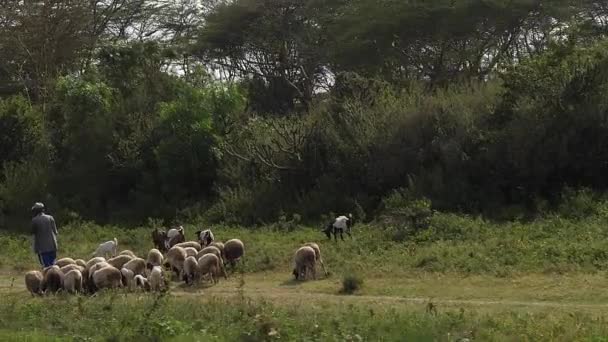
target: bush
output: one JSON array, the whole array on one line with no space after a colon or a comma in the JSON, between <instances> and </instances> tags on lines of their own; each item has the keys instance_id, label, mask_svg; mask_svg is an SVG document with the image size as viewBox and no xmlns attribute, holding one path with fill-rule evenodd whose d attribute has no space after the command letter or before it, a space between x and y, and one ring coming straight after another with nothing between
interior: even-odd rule
<instances>
[{"instance_id":1,"label":"bush","mask_svg":"<svg viewBox=\"0 0 608 342\"><path fill-rule=\"evenodd\" d=\"M339 293L346 294L352 294L359 290L360 290L363 285L363 279L358 276L359 275L349 274L350 275L345 275L342 280L342 288Z\"/></svg>"}]
</instances>

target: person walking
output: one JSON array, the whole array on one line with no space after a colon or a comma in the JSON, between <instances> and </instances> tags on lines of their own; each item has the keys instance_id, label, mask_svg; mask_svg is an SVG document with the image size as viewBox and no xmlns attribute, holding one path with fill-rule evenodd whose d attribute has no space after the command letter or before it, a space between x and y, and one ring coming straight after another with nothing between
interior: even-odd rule
<instances>
[{"instance_id":1,"label":"person walking","mask_svg":"<svg viewBox=\"0 0 608 342\"><path fill-rule=\"evenodd\" d=\"M58 233L54 219L52 216L45 213L45 207L43 203L37 202L31 208L33 219L32 217L31 232L34 237L34 251L38 256L41 265L45 268L51 266L55 263L57 247L57 237Z\"/></svg>"}]
</instances>

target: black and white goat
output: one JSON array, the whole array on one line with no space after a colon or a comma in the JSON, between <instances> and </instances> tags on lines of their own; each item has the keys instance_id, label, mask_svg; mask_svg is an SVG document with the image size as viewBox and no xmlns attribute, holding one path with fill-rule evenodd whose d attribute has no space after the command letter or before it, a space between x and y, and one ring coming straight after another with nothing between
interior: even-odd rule
<instances>
[{"instance_id":1,"label":"black and white goat","mask_svg":"<svg viewBox=\"0 0 608 342\"><path fill-rule=\"evenodd\" d=\"M195 233L198 240L203 247L210 245L214 240L214 236L211 230L207 228L207 230L198 231Z\"/></svg>"},{"instance_id":2,"label":"black and white goat","mask_svg":"<svg viewBox=\"0 0 608 342\"><path fill-rule=\"evenodd\" d=\"M352 239L352 228L354 225L352 214L349 214L348 217L343 215L336 217L334 221L329 223L328 224L323 231L327 237L330 241L332 233L336 242L338 233L343 241L343 233L346 232Z\"/></svg>"}]
</instances>

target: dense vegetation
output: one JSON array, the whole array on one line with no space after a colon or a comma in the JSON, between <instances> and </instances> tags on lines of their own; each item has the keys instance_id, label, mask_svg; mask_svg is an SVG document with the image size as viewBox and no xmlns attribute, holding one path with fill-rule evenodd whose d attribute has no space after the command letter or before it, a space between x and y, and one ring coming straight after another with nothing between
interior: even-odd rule
<instances>
[{"instance_id":1,"label":"dense vegetation","mask_svg":"<svg viewBox=\"0 0 608 342\"><path fill-rule=\"evenodd\" d=\"M250 225L268 222L314 222L332 212L353 212L357 218L409 223L410 228L428 227L433 210L487 215L494 218L528 218L557 209L574 200L592 200L607 187L608 105L605 94L608 83L608 42L605 38L607 5L599 1L467 1L298 1L270 0L204 1L201 7L194 0L167 1L114 0L74 3L66 0L38 2L7 2L0 4L0 227L20 227L33 200L42 200L63 223L80 217L106 223L143 222L148 218L191 220L201 217L208 221Z\"/></svg>"}]
</instances>

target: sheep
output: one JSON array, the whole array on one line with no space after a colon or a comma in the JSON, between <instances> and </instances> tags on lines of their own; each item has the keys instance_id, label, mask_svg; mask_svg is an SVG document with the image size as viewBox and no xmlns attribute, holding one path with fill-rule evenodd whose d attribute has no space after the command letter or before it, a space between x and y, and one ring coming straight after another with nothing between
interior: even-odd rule
<instances>
[{"instance_id":1,"label":"sheep","mask_svg":"<svg viewBox=\"0 0 608 342\"><path fill-rule=\"evenodd\" d=\"M76 264L75 260L71 258L62 258L55 261L55 265L56 265L61 268L67 265L72 264Z\"/></svg>"},{"instance_id":2,"label":"sheep","mask_svg":"<svg viewBox=\"0 0 608 342\"><path fill-rule=\"evenodd\" d=\"M238 239L231 239L225 243L224 248L224 255L227 261L230 265L234 267L235 263L244 255L244 245L242 241Z\"/></svg>"},{"instance_id":3,"label":"sheep","mask_svg":"<svg viewBox=\"0 0 608 342\"><path fill-rule=\"evenodd\" d=\"M64 290L70 293L83 293L83 277L81 271L77 269L73 269L65 273L63 285Z\"/></svg>"},{"instance_id":4,"label":"sheep","mask_svg":"<svg viewBox=\"0 0 608 342\"><path fill-rule=\"evenodd\" d=\"M154 248L148 252L148 254L146 264L146 269L151 270L153 266L161 266L163 263L163 256L159 250Z\"/></svg>"},{"instance_id":5,"label":"sheep","mask_svg":"<svg viewBox=\"0 0 608 342\"><path fill-rule=\"evenodd\" d=\"M336 242L337 240L337 234L339 233L342 241L344 241L343 232L346 232L352 240L351 230L354 225L352 214L349 214L348 217L343 215L335 218L334 222L330 222L322 232L326 234L327 238L331 240L331 234L333 234Z\"/></svg>"},{"instance_id":6,"label":"sheep","mask_svg":"<svg viewBox=\"0 0 608 342\"><path fill-rule=\"evenodd\" d=\"M63 280L64 276L60 269L56 264L52 266L48 267L43 270L43 278L42 289L44 293L48 292L55 293L63 288Z\"/></svg>"},{"instance_id":7,"label":"sheep","mask_svg":"<svg viewBox=\"0 0 608 342\"><path fill-rule=\"evenodd\" d=\"M115 257L108 260L107 261L109 264L118 269L121 269L123 266L125 264L131 260L135 258L129 255L119 255Z\"/></svg>"},{"instance_id":8,"label":"sheep","mask_svg":"<svg viewBox=\"0 0 608 342\"><path fill-rule=\"evenodd\" d=\"M305 243L304 246L308 246L312 248L315 252L316 260L320 263L325 274L326 275L328 274L323 261L321 255L320 249L317 243L311 242L307 243Z\"/></svg>"},{"instance_id":9,"label":"sheep","mask_svg":"<svg viewBox=\"0 0 608 342\"><path fill-rule=\"evenodd\" d=\"M75 264L69 264L60 268L60 271L61 269L62 273L66 274L70 271L73 270L78 270L79 272L83 272L85 268L79 265Z\"/></svg>"},{"instance_id":10,"label":"sheep","mask_svg":"<svg viewBox=\"0 0 608 342\"><path fill-rule=\"evenodd\" d=\"M179 277L183 269L183 265L187 256L186 251L182 247L174 246L167 252L165 264L169 266L171 270L173 270L176 274Z\"/></svg>"},{"instance_id":11,"label":"sheep","mask_svg":"<svg viewBox=\"0 0 608 342\"><path fill-rule=\"evenodd\" d=\"M132 270L123 267L120 271L121 272L122 282L126 287L130 290L134 289L136 285L135 282L134 276L135 278L135 276ZM137 275L140 276L141 278L141 275Z\"/></svg>"},{"instance_id":12,"label":"sheep","mask_svg":"<svg viewBox=\"0 0 608 342\"><path fill-rule=\"evenodd\" d=\"M133 258L122 266L122 267L132 271L135 275L144 275L146 270L146 262L144 259L140 258Z\"/></svg>"},{"instance_id":13,"label":"sheep","mask_svg":"<svg viewBox=\"0 0 608 342\"><path fill-rule=\"evenodd\" d=\"M160 230L157 228L152 231L152 240L155 247L159 250L165 253L168 249L168 241L167 232L163 230Z\"/></svg>"},{"instance_id":14,"label":"sheep","mask_svg":"<svg viewBox=\"0 0 608 342\"><path fill-rule=\"evenodd\" d=\"M224 256L224 243L223 243L219 241L215 241L208 245L218 248L220 251L223 258Z\"/></svg>"},{"instance_id":15,"label":"sheep","mask_svg":"<svg viewBox=\"0 0 608 342\"><path fill-rule=\"evenodd\" d=\"M307 246L303 246L298 249L294 255L294 259L295 267L293 271L293 276L294 274L296 280L299 280L303 273L303 279L305 280L308 273L308 270L312 271L313 279L316 279L315 265L316 259L316 255L315 250L311 247Z\"/></svg>"},{"instance_id":16,"label":"sheep","mask_svg":"<svg viewBox=\"0 0 608 342\"><path fill-rule=\"evenodd\" d=\"M135 275L134 278L135 287L138 288L140 288L146 291L150 291L150 284L147 278L146 278L141 275Z\"/></svg>"},{"instance_id":17,"label":"sheep","mask_svg":"<svg viewBox=\"0 0 608 342\"><path fill-rule=\"evenodd\" d=\"M149 280L150 290L155 291L161 291L165 289L166 287L162 268L158 266L154 266L151 272L150 273Z\"/></svg>"},{"instance_id":18,"label":"sheep","mask_svg":"<svg viewBox=\"0 0 608 342\"><path fill-rule=\"evenodd\" d=\"M170 238L168 238L167 248L169 248L169 249L176 245L180 243L185 242L185 235L182 233L184 232L178 232L177 234Z\"/></svg>"},{"instance_id":19,"label":"sheep","mask_svg":"<svg viewBox=\"0 0 608 342\"><path fill-rule=\"evenodd\" d=\"M97 249L93 252L92 256L100 257L101 256L108 257L106 256L111 255L113 257L117 255L117 253L118 243L116 238L112 239L114 240L107 241L102 243L98 245Z\"/></svg>"},{"instance_id":20,"label":"sheep","mask_svg":"<svg viewBox=\"0 0 608 342\"><path fill-rule=\"evenodd\" d=\"M122 275L119 270L112 266L108 265L94 272L92 276L94 285L96 289L114 288L118 288L122 286Z\"/></svg>"},{"instance_id":21,"label":"sheep","mask_svg":"<svg viewBox=\"0 0 608 342\"><path fill-rule=\"evenodd\" d=\"M198 251L193 247L185 247L184 250L186 251L187 257L191 256L195 256L194 257L198 254Z\"/></svg>"},{"instance_id":22,"label":"sheep","mask_svg":"<svg viewBox=\"0 0 608 342\"><path fill-rule=\"evenodd\" d=\"M76 258L75 263L83 268L86 268L86 262L82 259L77 259Z\"/></svg>"},{"instance_id":23,"label":"sheep","mask_svg":"<svg viewBox=\"0 0 608 342\"><path fill-rule=\"evenodd\" d=\"M213 246L208 246L204 248L199 252L197 253L196 258L199 259L204 255L207 254L214 254L220 258L222 258L222 256L221 252L217 247Z\"/></svg>"},{"instance_id":24,"label":"sheep","mask_svg":"<svg viewBox=\"0 0 608 342\"><path fill-rule=\"evenodd\" d=\"M96 271L102 268L104 268L111 265L105 261L104 261L93 265L92 267L87 270L87 274L91 280L93 276Z\"/></svg>"},{"instance_id":25,"label":"sheep","mask_svg":"<svg viewBox=\"0 0 608 342\"><path fill-rule=\"evenodd\" d=\"M119 257L121 255L127 255L132 257L133 258L137 257L133 251L129 250L124 250L119 253Z\"/></svg>"},{"instance_id":26,"label":"sheep","mask_svg":"<svg viewBox=\"0 0 608 342\"><path fill-rule=\"evenodd\" d=\"M27 290L33 295L41 295L43 292L43 280L44 278L42 272L35 270L25 273L25 282Z\"/></svg>"},{"instance_id":27,"label":"sheep","mask_svg":"<svg viewBox=\"0 0 608 342\"><path fill-rule=\"evenodd\" d=\"M209 274L212 282L216 283L219 281L218 277L221 271L226 279L227 277L226 273L220 258L214 254L204 254L198 261L198 276L201 277L207 274Z\"/></svg>"},{"instance_id":28,"label":"sheep","mask_svg":"<svg viewBox=\"0 0 608 342\"><path fill-rule=\"evenodd\" d=\"M192 283L196 278L197 280L198 268L198 264L197 259L193 256L188 256L185 260L183 269L182 274L182 280L184 280L186 284L192 284Z\"/></svg>"},{"instance_id":29,"label":"sheep","mask_svg":"<svg viewBox=\"0 0 608 342\"><path fill-rule=\"evenodd\" d=\"M85 265L85 269L88 270L93 266L98 263L107 261L106 260L106 259L102 257L96 257L87 261Z\"/></svg>"},{"instance_id":30,"label":"sheep","mask_svg":"<svg viewBox=\"0 0 608 342\"><path fill-rule=\"evenodd\" d=\"M201 244L195 241L186 241L188 242L184 242L178 243L172 246L175 246L185 248L190 247L195 249L198 251L200 251L202 249Z\"/></svg>"},{"instance_id":31,"label":"sheep","mask_svg":"<svg viewBox=\"0 0 608 342\"><path fill-rule=\"evenodd\" d=\"M201 245L202 246L207 246L211 244L214 240L214 236L211 230L207 229L208 230L204 230L195 232L195 234L197 238Z\"/></svg>"}]
</instances>

